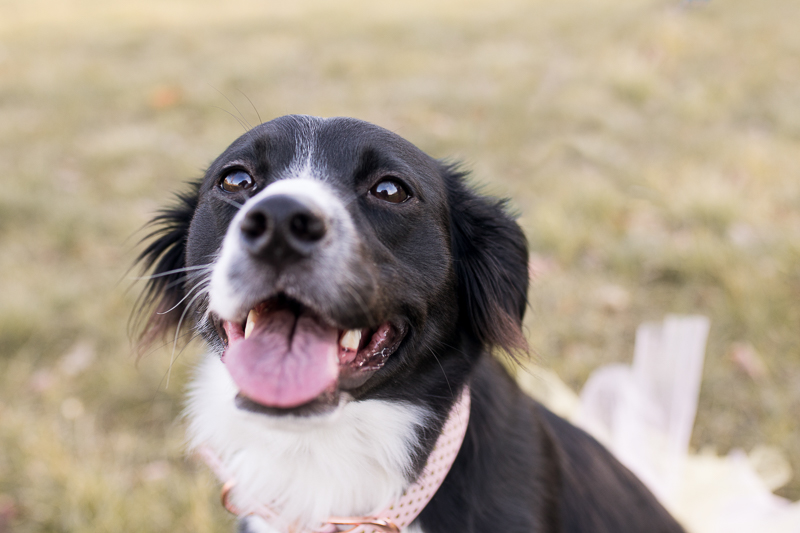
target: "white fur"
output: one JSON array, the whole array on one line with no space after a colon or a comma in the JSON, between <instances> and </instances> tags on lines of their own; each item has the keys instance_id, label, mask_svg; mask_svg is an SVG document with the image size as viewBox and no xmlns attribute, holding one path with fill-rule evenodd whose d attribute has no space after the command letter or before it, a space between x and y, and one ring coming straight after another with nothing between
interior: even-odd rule
<instances>
[{"instance_id":1,"label":"white fur","mask_svg":"<svg viewBox=\"0 0 800 533\"><path fill-rule=\"evenodd\" d=\"M429 417L425 410L405 403L374 400L343 402L333 414L311 418L275 417L240 410L233 404L237 389L224 366L216 356L208 355L200 366L189 396L188 408L190 447L208 446L218 456L237 483L232 495L235 504L247 512L262 504L268 504L281 512L283 520L312 528L331 516L363 515L381 511L399 497L407 486L406 475L410 469L412 451L417 442L416 431Z\"/></svg>"},{"instance_id":2,"label":"white fur","mask_svg":"<svg viewBox=\"0 0 800 533\"><path fill-rule=\"evenodd\" d=\"M323 180L326 173L322 167L320 159L316 157L317 125L320 119L315 117L301 116L296 118L303 122L304 128L295 134L295 155L288 169L289 174L288 177L304 177ZM323 118L322 121L327 120Z\"/></svg>"},{"instance_id":3,"label":"white fur","mask_svg":"<svg viewBox=\"0 0 800 533\"><path fill-rule=\"evenodd\" d=\"M239 229L241 222L251 206L268 197L280 194L294 197L315 208L328 222L330 227L319 250L319 262L328 266L329 287L341 286L348 276L349 272L346 267L355 255L353 251L356 245L356 231L351 218L344 205L329 185L313 177L311 170L307 168L293 177L282 179L273 183L247 201L234 218L230 225L223 242L221 251L212 271L209 293L209 310L228 320L239 320L241 314L246 313L255 302L248 301L249 291L232 283L230 273L234 265L247 259L247 254L242 248Z\"/></svg>"}]
</instances>

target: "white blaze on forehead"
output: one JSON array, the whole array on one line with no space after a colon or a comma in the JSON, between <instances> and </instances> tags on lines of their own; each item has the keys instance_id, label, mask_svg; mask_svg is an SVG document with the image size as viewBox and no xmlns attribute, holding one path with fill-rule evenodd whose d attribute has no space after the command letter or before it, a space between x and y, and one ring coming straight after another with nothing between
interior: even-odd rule
<instances>
[{"instance_id":1,"label":"white blaze on forehead","mask_svg":"<svg viewBox=\"0 0 800 533\"><path fill-rule=\"evenodd\" d=\"M332 188L321 180L313 178L307 171L300 176L279 180L271 184L258 194L246 202L244 206L237 215L233 222L240 221L246 214L248 208L261 200L272 196L281 195L290 196L302 202L312 209L316 208L323 215L327 218L333 218L344 214L344 206Z\"/></svg>"},{"instance_id":2,"label":"white blaze on forehead","mask_svg":"<svg viewBox=\"0 0 800 533\"><path fill-rule=\"evenodd\" d=\"M296 119L302 122L304 127L295 133L295 154L293 159L289 166L288 170L289 176L300 177L314 178L322 180L325 179L321 161L316 157L317 124L321 119L315 117L305 116L301 116Z\"/></svg>"},{"instance_id":3,"label":"white blaze on forehead","mask_svg":"<svg viewBox=\"0 0 800 533\"><path fill-rule=\"evenodd\" d=\"M250 260L247 252L242 248L240 230L240 224L251 208L259 202L272 196L281 195L289 196L302 203L323 217L326 222L327 230L325 238L319 245L317 261L329 267L329 273L332 283L336 283L338 266L346 264L346 260L353 252L356 232L352 220L342 200L334 189L323 181L311 177L311 172L306 170L298 177L292 177L275 181L246 202L233 219L226 233L218 259L213 268L209 292L210 300L209 309L224 319L235 320L249 309L241 309L250 294L231 283L231 273L233 266L240 262Z\"/></svg>"}]
</instances>

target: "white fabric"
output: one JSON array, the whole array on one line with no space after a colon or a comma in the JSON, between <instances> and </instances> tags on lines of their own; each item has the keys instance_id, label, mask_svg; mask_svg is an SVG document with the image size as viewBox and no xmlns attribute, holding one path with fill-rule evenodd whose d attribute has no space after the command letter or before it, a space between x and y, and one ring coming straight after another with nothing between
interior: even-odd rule
<instances>
[{"instance_id":1,"label":"white fabric","mask_svg":"<svg viewBox=\"0 0 800 533\"><path fill-rule=\"evenodd\" d=\"M791 468L775 448L759 447L748 454L736 449L726 457L718 457L712 452L690 453L689 442L696 413L709 320L704 316L672 316L666 318L662 324L644 324L637 329L633 365L611 364L594 370L578 397L551 372L535 369L519 373L519 381L523 388L557 413L586 430L607 446L617 458L639 477L690 533L800 533L800 502L791 502L770 493L791 478Z\"/></svg>"}]
</instances>

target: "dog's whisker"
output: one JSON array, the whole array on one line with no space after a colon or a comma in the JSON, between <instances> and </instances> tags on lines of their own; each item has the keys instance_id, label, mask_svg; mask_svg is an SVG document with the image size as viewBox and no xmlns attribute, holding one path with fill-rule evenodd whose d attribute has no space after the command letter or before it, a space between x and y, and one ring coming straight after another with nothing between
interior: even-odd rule
<instances>
[{"instance_id":1,"label":"dog's whisker","mask_svg":"<svg viewBox=\"0 0 800 533\"><path fill-rule=\"evenodd\" d=\"M177 347L178 337L182 324L187 312L191 309L193 303L200 297L207 293L207 291L202 290L196 294L185 307L176 326L176 331L171 354L170 361L165 388L168 388L169 385L171 372L174 360L175 352Z\"/></svg>"},{"instance_id":2,"label":"dog's whisker","mask_svg":"<svg viewBox=\"0 0 800 533\"><path fill-rule=\"evenodd\" d=\"M147 357L156 352L168 346L172 343L172 340L166 340L166 341L150 346L148 351L140 355L139 358ZM179 336L179 340L185 338L187 335L191 335L191 331L187 331Z\"/></svg>"},{"instance_id":3,"label":"dog's whisker","mask_svg":"<svg viewBox=\"0 0 800 533\"><path fill-rule=\"evenodd\" d=\"M242 120L247 126L247 130L251 130L252 127L238 108L232 101L230 98L217 88L212 86L215 90L229 102L239 114Z\"/></svg>"},{"instance_id":4,"label":"dog's whisker","mask_svg":"<svg viewBox=\"0 0 800 533\"><path fill-rule=\"evenodd\" d=\"M156 313L160 315L165 315L171 312L180 306L197 288L202 286L204 283L206 284L210 283L210 278L206 278L201 280L190 289L185 296L172 307L166 311L160 312Z\"/></svg>"},{"instance_id":5,"label":"dog's whisker","mask_svg":"<svg viewBox=\"0 0 800 533\"><path fill-rule=\"evenodd\" d=\"M258 118L259 122L259 124L263 123L263 121L258 111L252 101L244 92L237 88L237 91L241 94L247 99Z\"/></svg>"},{"instance_id":6,"label":"dog's whisker","mask_svg":"<svg viewBox=\"0 0 800 533\"><path fill-rule=\"evenodd\" d=\"M201 332L191 331L187 331L179 336L181 340L182 340L188 337L183 344L182 348L174 358L174 362L178 361L180 357L189 345L196 339L201 336ZM160 390L162 383L166 382L164 390L167 390L169 381L170 367L165 371L156 388L156 391ZM161 349L170 343L167 341L156 349ZM155 394L151 400L155 402Z\"/></svg>"},{"instance_id":7,"label":"dog's whisker","mask_svg":"<svg viewBox=\"0 0 800 533\"><path fill-rule=\"evenodd\" d=\"M220 199L221 199L225 202L237 208L237 209L241 209L244 205L233 200L232 199L221 196Z\"/></svg>"},{"instance_id":8,"label":"dog's whisker","mask_svg":"<svg viewBox=\"0 0 800 533\"><path fill-rule=\"evenodd\" d=\"M191 273L176 279L167 284L166 288L170 288L184 284L188 281L192 281L200 277L204 277L205 280L207 276L211 271L210 270L207 272ZM201 282L204 280L200 280Z\"/></svg>"},{"instance_id":9,"label":"dog's whisker","mask_svg":"<svg viewBox=\"0 0 800 533\"><path fill-rule=\"evenodd\" d=\"M241 119L229 111L221 107L214 105L210 106L217 109L218 109L228 114L236 120L240 125L243 129L245 133L249 131L249 129Z\"/></svg>"},{"instance_id":10,"label":"dog's whisker","mask_svg":"<svg viewBox=\"0 0 800 533\"><path fill-rule=\"evenodd\" d=\"M439 341L441 345L451 349L458 353L462 355L468 356L469 354L462 349L459 348L451 345L443 341Z\"/></svg>"},{"instance_id":11,"label":"dog's whisker","mask_svg":"<svg viewBox=\"0 0 800 533\"><path fill-rule=\"evenodd\" d=\"M448 378L444 368L436 354L433 349L429 348L429 351L436 361L440 367L443 375L451 394L451 398L455 398L455 395L451 386Z\"/></svg>"},{"instance_id":12,"label":"dog's whisker","mask_svg":"<svg viewBox=\"0 0 800 533\"><path fill-rule=\"evenodd\" d=\"M206 279L210 279L210 275L213 270L213 266L211 268L189 272L182 276L176 277L170 281L166 286L166 288L170 288L181 285L196 281L202 281Z\"/></svg>"},{"instance_id":13,"label":"dog's whisker","mask_svg":"<svg viewBox=\"0 0 800 533\"><path fill-rule=\"evenodd\" d=\"M132 277L128 279L137 280L148 280L155 279L167 276L178 273L194 271L199 270L204 270L204 269L209 271L213 268L213 264L208 264L206 265L200 265L188 267L184 267L163 272L156 274L145 276Z\"/></svg>"}]
</instances>

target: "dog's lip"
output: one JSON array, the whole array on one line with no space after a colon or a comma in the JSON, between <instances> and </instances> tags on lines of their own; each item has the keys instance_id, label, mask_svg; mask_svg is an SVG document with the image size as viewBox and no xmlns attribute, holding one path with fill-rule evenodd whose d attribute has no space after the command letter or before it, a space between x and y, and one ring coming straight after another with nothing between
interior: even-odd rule
<instances>
[{"instance_id":1,"label":"dog's lip","mask_svg":"<svg viewBox=\"0 0 800 533\"><path fill-rule=\"evenodd\" d=\"M396 350L408 332L408 328L404 321L398 320L388 320L376 326L368 326L353 328L345 328L337 324L339 342L347 331L361 331L361 341L356 355L347 357L352 361L354 367L368 369L376 363L372 357L382 351L387 352L387 357ZM236 342L244 338L245 320L226 320L212 313L211 318L212 324L223 344L227 348L232 342ZM261 308L265 303L260 303L252 309ZM332 321L324 320L329 323L336 324ZM340 343L340 358L342 352Z\"/></svg>"},{"instance_id":2,"label":"dog's lip","mask_svg":"<svg viewBox=\"0 0 800 533\"><path fill-rule=\"evenodd\" d=\"M263 310L275 305L275 301L288 300L294 304L308 310L315 316L323 322L340 330L347 330L335 321L330 319L323 313L318 310L315 306L303 301L287 297L283 292L269 297L263 298L247 307L243 307L231 318L225 318L212 311L209 312L209 319L226 348L232 339L229 338L232 333L235 338L232 340L237 340L244 335L244 329L249 312Z\"/></svg>"},{"instance_id":3,"label":"dog's lip","mask_svg":"<svg viewBox=\"0 0 800 533\"><path fill-rule=\"evenodd\" d=\"M402 323L396 324L390 320L381 324L376 328L351 328L362 332L362 340L358 350L355 355L351 355L352 351L344 350L340 343L339 348L340 365L344 368L350 368L363 371L376 370L383 366L386 359L395 352L406 335L408 328ZM241 323L219 319L216 325L217 332L226 346L244 339L244 327ZM339 328L338 336L340 340L347 330ZM368 339L365 343L364 339Z\"/></svg>"},{"instance_id":4,"label":"dog's lip","mask_svg":"<svg viewBox=\"0 0 800 533\"><path fill-rule=\"evenodd\" d=\"M322 416L330 414L335 411L345 397L338 389L333 389L325 392L316 398L304 404L289 408L282 408L266 406L252 400L240 392L236 396L234 401L237 408L246 411L258 414L262 414L279 417L285 417L289 416L300 417Z\"/></svg>"},{"instance_id":5,"label":"dog's lip","mask_svg":"<svg viewBox=\"0 0 800 533\"><path fill-rule=\"evenodd\" d=\"M356 389L362 385L380 369L397 350L408 333L408 328L403 320L388 320L375 327L353 328L343 328L337 325L339 344L339 377L334 390L327 390L306 404L288 409L279 407L261 405L240 392L237 396L236 403L237 407L248 411L272 415L287 415L306 416L323 414L331 411L338 405L340 392ZM212 315L213 323L226 349L232 344L244 340L245 320L231 321ZM352 350L345 350L341 344L342 337L349 330L361 330L362 336L358 351L354 355ZM253 309L263 309L274 304L271 299L254 305ZM324 321L334 324L334 321L320 317Z\"/></svg>"}]
</instances>

